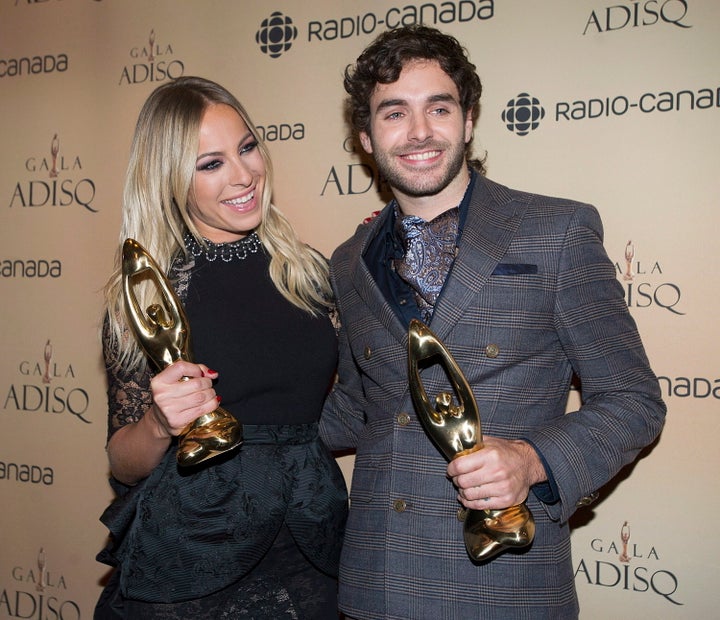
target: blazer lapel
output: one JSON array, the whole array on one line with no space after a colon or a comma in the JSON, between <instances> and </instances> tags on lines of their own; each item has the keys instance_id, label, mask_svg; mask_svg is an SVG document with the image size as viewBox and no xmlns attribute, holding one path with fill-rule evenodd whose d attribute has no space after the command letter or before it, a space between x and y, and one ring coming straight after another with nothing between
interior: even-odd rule
<instances>
[{"instance_id":1,"label":"blazer lapel","mask_svg":"<svg viewBox=\"0 0 720 620\"><path fill-rule=\"evenodd\" d=\"M512 198L506 188L482 177L477 178L456 258L434 311L431 326L435 334L441 339L445 338L460 319L502 259L521 222L527 205Z\"/></svg>"},{"instance_id":2,"label":"blazer lapel","mask_svg":"<svg viewBox=\"0 0 720 620\"><path fill-rule=\"evenodd\" d=\"M517 231L526 209L526 203L513 198L505 187L482 177L477 178L456 258L433 314L431 325L433 332L441 339L445 338L458 322L504 256L510 243ZM375 238L389 214L391 205L387 205L379 215L365 228L364 234L357 234L349 253L350 276L354 287L365 304L394 338L404 345L407 341L407 330L381 292L362 257L371 240Z\"/></svg>"},{"instance_id":3,"label":"blazer lapel","mask_svg":"<svg viewBox=\"0 0 720 620\"><path fill-rule=\"evenodd\" d=\"M350 276L357 292L365 304L381 323L400 343L405 344L407 340L407 330L403 325L377 285L366 264L363 255L372 239L377 235L389 213L392 206L388 205L383 210L367 227L364 235L358 235L351 251L352 255L349 260L350 268Z\"/></svg>"}]
</instances>

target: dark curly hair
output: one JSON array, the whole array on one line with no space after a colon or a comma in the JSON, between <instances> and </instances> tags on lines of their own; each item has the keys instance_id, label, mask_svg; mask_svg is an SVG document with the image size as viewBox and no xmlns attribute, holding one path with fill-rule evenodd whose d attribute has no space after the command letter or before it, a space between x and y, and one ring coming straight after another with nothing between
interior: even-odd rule
<instances>
[{"instance_id":1,"label":"dark curly hair","mask_svg":"<svg viewBox=\"0 0 720 620\"><path fill-rule=\"evenodd\" d=\"M361 54L354 65L346 68L344 78L344 88L348 94L347 107L353 127L358 132L370 133L370 98L377 84L388 84L397 81L403 68L408 62L419 59L435 60L453 81L458 90L463 114L472 111L473 122L478 117L482 87L475 65L469 61L467 52L455 38L430 27L417 24L389 30L379 35ZM472 139L466 146L466 157L471 165L484 174L484 160L470 160Z\"/></svg>"}]
</instances>

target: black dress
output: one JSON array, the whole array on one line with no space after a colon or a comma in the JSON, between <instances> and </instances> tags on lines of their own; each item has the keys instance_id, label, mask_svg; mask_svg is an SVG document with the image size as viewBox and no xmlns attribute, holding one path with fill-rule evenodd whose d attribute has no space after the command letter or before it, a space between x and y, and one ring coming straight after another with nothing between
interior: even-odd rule
<instances>
[{"instance_id":1,"label":"black dress","mask_svg":"<svg viewBox=\"0 0 720 620\"><path fill-rule=\"evenodd\" d=\"M335 370L337 354L336 333L326 313L316 318L287 302L274 287L268 273L269 260L254 235L234 245L222 246L216 255L200 253L189 270L178 259L170 273L190 321L193 359L219 372L216 388L224 407L243 424L245 441L239 449L188 470L177 467L174 444L147 480L131 488L114 483L119 496L101 517L111 532L111 543L97 559L117 566L125 618L337 618L335 594L338 559L346 512L346 492L340 469L318 437L318 418ZM109 371L110 432L141 417L150 402L149 373ZM111 362L113 353L106 346L106 356Z\"/></svg>"}]
</instances>

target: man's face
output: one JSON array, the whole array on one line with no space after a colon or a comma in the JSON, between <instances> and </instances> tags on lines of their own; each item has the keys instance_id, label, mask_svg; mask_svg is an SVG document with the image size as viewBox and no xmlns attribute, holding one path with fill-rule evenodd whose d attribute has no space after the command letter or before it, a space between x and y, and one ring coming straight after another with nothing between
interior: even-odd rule
<instances>
[{"instance_id":1,"label":"man's face","mask_svg":"<svg viewBox=\"0 0 720 620\"><path fill-rule=\"evenodd\" d=\"M465 168L465 146L472 137L472 113L463 114L457 88L452 80L441 68L437 61L415 60L406 64L396 82L377 85L370 99L370 131L360 133L361 144L365 150L373 155L380 171L386 178L396 194L410 198L435 196L451 188L461 175L464 189L467 177L461 173Z\"/></svg>"}]
</instances>

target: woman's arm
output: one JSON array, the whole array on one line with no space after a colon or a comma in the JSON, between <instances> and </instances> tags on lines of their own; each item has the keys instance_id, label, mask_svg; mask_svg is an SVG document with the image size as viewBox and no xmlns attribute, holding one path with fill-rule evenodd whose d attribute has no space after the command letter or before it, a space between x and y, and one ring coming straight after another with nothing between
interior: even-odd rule
<instances>
[{"instance_id":1,"label":"woman's arm","mask_svg":"<svg viewBox=\"0 0 720 620\"><path fill-rule=\"evenodd\" d=\"M172 438L180 434L187 425L198 417L214 410L218 402L212 383L218 374L203 365L182 361L175 362L153 377L148 369L130 369L117 365L117 348L112 343L107 320L103 332L103 348L107 371L109 417L107 450L113 477L123 484L132 485L147 477L160 462L172 443Z\"/></svg>"}]
</instances>

